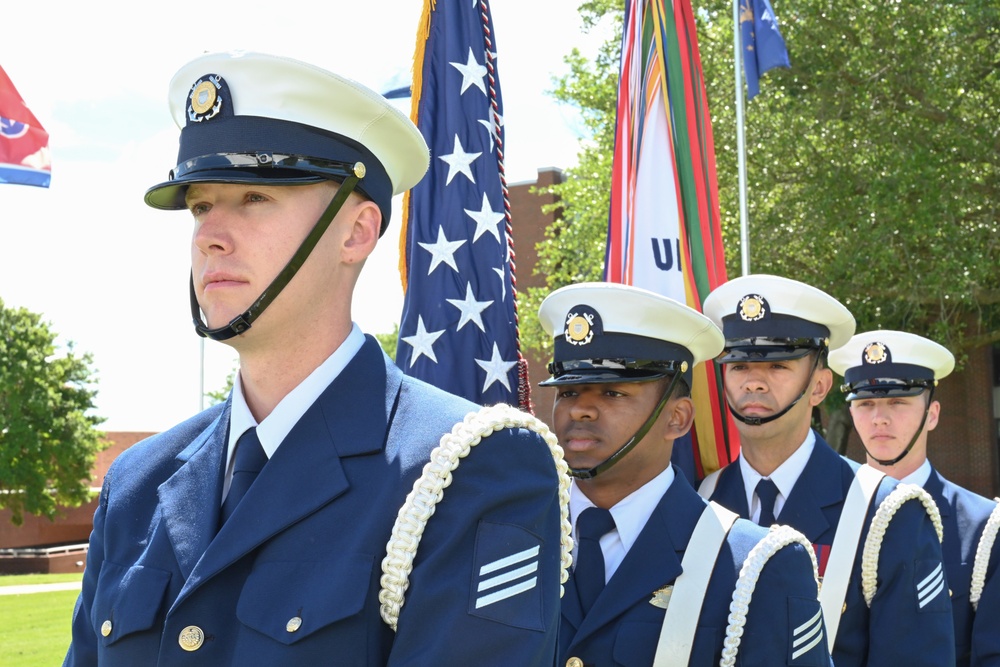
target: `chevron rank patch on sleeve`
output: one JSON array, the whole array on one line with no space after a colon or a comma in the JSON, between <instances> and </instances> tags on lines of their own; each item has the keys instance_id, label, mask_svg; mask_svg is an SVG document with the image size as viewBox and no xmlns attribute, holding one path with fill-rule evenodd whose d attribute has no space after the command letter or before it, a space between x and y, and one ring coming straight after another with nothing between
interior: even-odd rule
<instances>
[{"instance_id":1,"label":"chevron rank patch on sleeve","mask_svg":"<svg viewBox=\"0 0 1000 667\"><path fill-rule=\"evenodd\" d=\"M915 564L917 601L920 611L941 611L941 605L946 597L944 572L942 563L933 561L919 561ZM929 570L929 574L922 575ZM933 604L936 600L939 604Z\"/></svg>"},{"instance_id":2,"label":"chevron rank patch on sleeve","mask_svg":"<svg viewBox=\"0 0 1000 667\"><path fill-rule=\"evenodd\" d=\"M829 658L824 658L824 653L821 647L826 638L821 607L817 599L788 597L789 609L790 637L791 642L789 648L788 665L802 666L829 666Z\"/></svg>"},{"instance_id":3,"label":"chevron rank patch on sleeve","mask_svg":"<svg viewBox=\"0 0 1000 667\"><path fill-rule=\"evenodd\" d=\"M519 526L481 522L477 534L473 579L470 592L470 613L516 627L543 629L541 595L542 583L539 572L542 546L540 538Z\"/></svg>"}]
</instances>

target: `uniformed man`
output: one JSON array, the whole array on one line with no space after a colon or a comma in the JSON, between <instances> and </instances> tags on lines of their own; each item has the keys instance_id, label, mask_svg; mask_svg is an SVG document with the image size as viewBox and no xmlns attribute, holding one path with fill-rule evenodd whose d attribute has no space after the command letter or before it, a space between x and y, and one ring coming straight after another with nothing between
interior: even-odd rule
<instances>
[{"instance_id":1,"label":"uniformed man","mask_svg":"<svg viewBox=\"0 0 1000 667\"><path fill-rule=\"evenodd\" d=\"M555 339L550 379L539 384L556 389L552 421L575 480L569 502L576 540L575 567L563 600L559 666L653 665L655 655L670 665L719 665L727 637L733 638L731 607L740 571L750 551L769 532L733 515L710 539L703 531L702 522L719 527L716 511L710 508L670 462L673 441L691 429L694 407L689 392L693 366L717 355L723 346L721 332L703 315L666 297L634 287L607 283L583 283L556 290L543 301L538 314L545 331ZM818 600L814 565L807 546L794 542L750 568L759 578L741 628L737 665L830 665Z\"/></svg>"},{"instance_id":2,"label":"uniformed man","mask_svg":"<svg viewBox=\"0 0 1000 667\"><path fill-rule=\"evenodd\" d=\"M847 308L823 291L794 280L768 275L749 275L727 282L712 292L704 303L705 312L725 334L724 385L729 409L737 423L742 449L739 459L703 481L698 491L746 518L765 524L786 524L802 532L815 546L823 578L821 598L836 667L899 665L938 667L955 663L950 601L941 572L941 546L932 520L922 502L903 502L896 508L898 494L884 505L894 512L879 546L878 534L869 541L873 516L896 486L896 482L840 456L810 427L813 408L821 403L832 387L832 372L825 366L828 350L846 344L854 332L856 322ZM862 580L862 560L867 550L878 565L866 588Z\"/></svg>"},{"instance_id":3,"label":"uniformed man","mask_svg":"<svg viewBox=\"0 0 1000 667\"><path fill-rule=\"evenodd\" d=\"M928 433L938 425L941 406L934 396L938 382L953 371L955 360L950 350L930 340L907 332L880 330L855 335L848 343L830 354L830 367L846 379L842 389L846 392L854 425L861 438L869 465L902 482L922 486L936 502L943 522L943 549L945 570L952 595L957 663L958 667L1000 665L1000 577L997 573L1000 548L980 548L984 531L992 514L997 511L997 503L949 482L930 463L927 456ZM974 585L974 566L979 561L985 566Z\"/></svg>"},{"instance_id":4,"label":"uniformed man","mask_svg":"<svg viewBox=\"0 0 1000 667\"><path fill-rule=\"evenodd\" d=\"M435 446L476 406L403 375L351 320L351 302L360 271L389 220L392 197L419 182L429 163L428 150L417 128L381 96L355 82L299 61L255 53L206 54L181 67L169 86L170 108L181 130L179 155L169 180L149 188L145 202L158 209L187 209L193 219L191 305L196 332L234 347L240 355L239 371L229 400L127 450L111 466L101 492L65 665L240 665L551 665L555 655L561 569L559 481L550 447L530 429L501 428L464 457L430 520L423 517L397 556L404 563L405 599L391 628L382 618L383 561L398 513Z\"/></svg>"}]
</instances>

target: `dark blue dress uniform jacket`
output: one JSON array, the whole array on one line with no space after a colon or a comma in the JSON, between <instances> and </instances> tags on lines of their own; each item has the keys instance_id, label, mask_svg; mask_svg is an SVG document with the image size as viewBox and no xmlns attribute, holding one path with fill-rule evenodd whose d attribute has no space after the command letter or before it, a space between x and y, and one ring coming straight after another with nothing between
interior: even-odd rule
<instances>
[{"instance_id":1,"label":"dark blue dress uniform jacket","mask_svg":"<svg viewBox=\"0 0 1000 667\"><path fill-rule=\"evenodd\" d=\"M946 480L934 469L924 487L937 503L944 527L943 551L945 568L952 595L955 631L957 667L973 667L1000 666L1000 577L997 573L1000 559L1000 544L994 545L987 570L986 582L979 603L978 612L974 612L970 599L971 577L979 541L986 523L996 503Z\"/></svg>"},{"instance_id":2,"label":"dark blue dress uniform jacket","mask_svg":"<svg viewBox=\"0 0 1000 667\"><path fill-rule=\"evenodd\" d=\"M557 475L549 449L534 432L507 429L483 439L460 464L424 532L395 636L379 617L380 566L397 512L440 438L476 406L403 375L370 337L357 355L295 425L223 528L217 533L229 415L228 405L215 407L122 453L108 472L95 516L82 591L74 613L71 644L64 665L316 666L327 665L551 665L555 657L559 599L560 536ZM495 578L505 557L540 551L518 566L537 564L534 587L486 605L477 589L487 565ZM184 651L177 639L187 626L198 626L206 637L198 650Z\"/></svg>"},{"instance_id":3,"label":"dark blue dress uniform jacket","mask_svg":"<svg viewBox=\"0 0 1000 667\"><path fill-rule=\"evenodd\" d=\"M909 501L903 504L890 523L883 540L878 568L876 593L870 610L864 600L861 584L861 560L866 536L879 503L895 488L897 482L887 477L882 482L868 511L858 548L833 653L836 667L878 667L895 665L941 667L955 664L954 633L947 585L920 608L917 593L919 584L929 577L942 562L942 550L932 523L920 501ZM840 456L817 434L813 453L776 520L800 531L815 545L828 548L832 543L847 494L859 465ZM743 478L739 464L730 464L720 475L712 499L744 517L749 517Z\"/></svg>"},{"instance_id":4,"label":"dark blue dress uniform jacket","mask_svg":"<svg viewBox=\"0 0 1000 667\"><path fill-rule=\"evenodd\" d=\"M563 600L559 666L566 665L574 656L590 667L648 667L652 664L666 611L649 603L654 592L673 582L682 572L681 563L692 534L705 505L678 468L674 480L587 616L583 617L572 577ZM748 666L804 665L830 667L825 631L820 627L819 608L811 563L803 546L793 545L781 549L766 563L753 593L736 665ZM734 588L746 555L768 531L747 521L736 521L720 551L710 581L697 626L689 666L706 667L719 665ZM823 638L815 646L793 660L792 655L808 642L792 645L816 629Z\"/></svg>"}]
</instances>

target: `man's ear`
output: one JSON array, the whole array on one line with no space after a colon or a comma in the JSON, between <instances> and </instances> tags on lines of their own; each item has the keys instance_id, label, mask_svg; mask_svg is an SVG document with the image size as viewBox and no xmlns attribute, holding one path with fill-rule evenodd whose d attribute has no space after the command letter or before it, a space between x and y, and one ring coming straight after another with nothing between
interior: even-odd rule
<instances>
[{"instance_id":1,"label":"man's ear","mask_svg":"<svg viewBox=\"0 0 1000 667\"><path fill-rule=\"evenodd\" d=\"M380 210L375 203L367 200L358 200L349 210L351 216L348 233L343 246L343 255L345 263L355 263L364 261L373 251L378 240L382 217Z\"/></svg>"},{"instance_id":2,"label":"man's ear","mask_svg":"<svg viewBox=\"0 0 1000 667\"><path fill-rule=\"evenodd\" d=\"M820 368L816 370L812 379L812 389L809 396L810 405L815 407L821 404L833 386L833 372L828 368Z\"/></svg>"},{"instance_id":3,"label":"man's ear","mask_svg":"<svg viewBox=\"0 0 1000 667\"><path fill-rule=\"evenodd\" d=\"M927 412L927 417L925 425L925 430L929 432L935 429L938 424L940 413L940 409L941 407L939 402L935 400L930 403Z\"/></svg>"},{"instance_id":4,"label":"man's ear","mask_svg":"<svg viewBox=\"0 0 1000 667\"><path fill-rule=\"evenodd\" d=\"M682 397L669 401L665 409L669 411L666 438L670 440L675 440L683 436L689 432L693 425L694 417L694 405L692 399L688 397Z\"/></svg>"}]
</instances>

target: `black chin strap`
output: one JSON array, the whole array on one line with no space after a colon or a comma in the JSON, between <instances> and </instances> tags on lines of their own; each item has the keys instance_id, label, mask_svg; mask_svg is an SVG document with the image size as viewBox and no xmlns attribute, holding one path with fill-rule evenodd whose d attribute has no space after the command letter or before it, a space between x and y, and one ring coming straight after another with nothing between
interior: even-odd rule
<instances>
[{"instance_id":1,"label":"black chin strap","mask_svg":"<svg viewBox=\"0 0 1000 667\"><path fill-rule=\"evenodd\" d=\"M607 470L613 466L634 448L645 436L659 417L672 393L681 374L675 373L672 377L663 395L650 415L633 436L619 449L603 462L591 469L581 469L569 468L569 475L577 479L590 479Z\"/></svg>"},{"instance_id":2,"label":"black chin strap","mask_svg":"<svg viewBox=\"0 0 1000 667\"><path fill-rule=\"evenodd\" d=\"M748 425L755 426L771 422L783 416L789 411L802 399L807 396L813 375L819 366L822 351L817 351L817 353L803 389L799 396L783 409L777 413L766 417L750 417L739 414L727 397L726 401L729 412L734 418Z\"/></svg>"},{"instance_id":3,"label":"black chin strap","mask_svg":"<svg viewBox=\"0 0 1000 667\"><path fill-rule=\"evenodd\" d=\"M873 456L862 443L867 455L879 464L885 466L890 466L894 465L903 459L911 450L915 444L923 430L929 411L929 407L933 401L934 389L934 385L930 386L927 400L923 416L919 426L906 448L899 456L889 460L881 460Z\"/></svg>"},{"instance_id":4,"label":"black chin strap","mask_svg":"<svg viewBox=\"0 0 1000 667\"><path fill-rule=\"evenodd\" d=\"M254 322L286 286L300 269L327 229L365 172L364 164L356 163L352 174L344 179L330 203L286 265L247 310L233 319L227 325L210 330L201 318L201 312L196 296L193 271L189 280L190 303L193 322L198 335L218 341L224 341L249 330Z\"/></svg>"}]
</instances>

